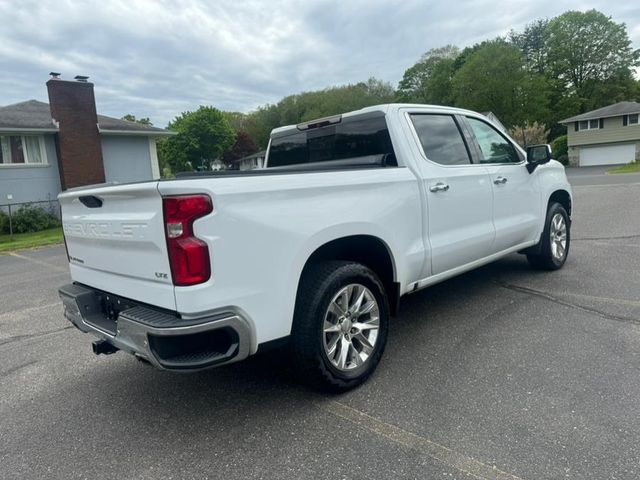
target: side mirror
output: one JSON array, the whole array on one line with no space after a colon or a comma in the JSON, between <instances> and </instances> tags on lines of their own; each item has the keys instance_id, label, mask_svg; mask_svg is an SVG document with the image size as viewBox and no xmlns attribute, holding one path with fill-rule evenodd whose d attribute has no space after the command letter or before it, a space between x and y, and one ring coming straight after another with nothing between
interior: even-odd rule
<instances>
[{"instance_id":1,"label":"side mirror","mask_svg":"<svg viewBox=\"0 0 640 480\"><path fill-rule=\"evenodd\" d=\"M546 144L541 144L539 145L532 145L526 147L527 159L527 168L530 174L534 171L537 166L547 163L551 160L551 149L550 145Z\"/></svg>"}]
</instances>

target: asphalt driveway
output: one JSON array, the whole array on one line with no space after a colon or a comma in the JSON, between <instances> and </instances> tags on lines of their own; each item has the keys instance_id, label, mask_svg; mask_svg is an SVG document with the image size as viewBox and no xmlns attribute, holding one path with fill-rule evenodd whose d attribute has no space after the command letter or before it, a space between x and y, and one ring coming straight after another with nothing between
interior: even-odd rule
<instances>
[{"instance_id":1,"label":"asphalt driveway","mask_svg":"<svg viewBox=\"0 0 640 480\"><path fill-rule=\"evenodd\" d=\"M602 185L631 184L640 183L640 173L614 174L607 174L607 171L615 166L609 165L607 166L573 167L566 169L567 174L573 186Z\"/></svg>"},{"instance_id":2,"label":"asphalt driveway","mask_svg":"<svg viewBox=\"0 0 640 480\"><path fill-rule=\"evenodd\" d=\"M372 478L637 479L640 472L640 183L607 185L610 176L602 176L599 184L576 187L573 239L569 261L559 273L532 272L518 254L403 299L400 316L392 322L388 346L377 373L361 388L340 396L321 395L291 382L284 360L276 353L200 374L182 375L156 371L125 354L97 357L90 352L90 338L73 329L64 321L55 288L69 280L63 246L0 257L0 478L225 478Z\"/></svg>"}]
</instances>

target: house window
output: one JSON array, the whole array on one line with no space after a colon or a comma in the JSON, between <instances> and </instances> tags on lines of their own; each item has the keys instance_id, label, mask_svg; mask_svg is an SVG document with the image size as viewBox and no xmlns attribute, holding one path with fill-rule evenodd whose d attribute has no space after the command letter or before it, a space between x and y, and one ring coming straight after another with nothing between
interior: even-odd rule
<instances>
[{"instance_id":1,"label":"house window","mask_svg":"<svg viewBox=\"0 0 640 480\"><path fill-rule=\"evenodd\" d=\"M592 130L599 129L600 127L600 123L598 119L594 119L590 120L586 120L580 121L578 123L578 127L579 131L588 130Z\"/></svg>"},{"instance_id":2,"label":"house window","mask_svg":"<svg viewBox=\"0 0 640 480\"><path fill-rule=\"evenodd\" d=\"M639 114L633 114L628 116L628 124L631 125L638 125L639 121Z\"/></svg>"},{"instance_id":3,"label":"house window","mask_svg":"<svg viewBox=\"0 0 640 480\"><path fill-rule=\"evenodd\" d=\"M17 164L47 164L46 155L43 136L28 135L22 136L12 135L10 136L0 136L0 165Z\"/></svg>"}]
</instances>

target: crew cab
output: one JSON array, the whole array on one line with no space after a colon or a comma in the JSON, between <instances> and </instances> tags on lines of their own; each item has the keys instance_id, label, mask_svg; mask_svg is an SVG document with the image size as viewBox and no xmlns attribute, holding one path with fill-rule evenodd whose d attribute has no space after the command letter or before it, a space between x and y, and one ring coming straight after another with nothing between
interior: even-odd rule
<instances>
[{"instance_id":1,"label":"crew cab","mask_svg":"<svg viewBox=\"0 0 640 480\"><path fill-rule=\"evenodd\" d=\"M192 371L235 362L274 346L288 349L302 378L324 389L345 390L364 382L381 360L389 330L389 317L398 313L400 297L516 252L524 254L534 268L553 270L563 267L569 253L572 195L562 164L552 160L548 145L530 146L526 151L483 115L462 109L425 105L387 104L272 130L263 169L189 174L174 179L117 185L102 185L66 191L59 196L72 283L59 288L67 318L79 329L97 337L93 344L94 353L127 352L163 370Z\"/></svg>"}]
</instances>

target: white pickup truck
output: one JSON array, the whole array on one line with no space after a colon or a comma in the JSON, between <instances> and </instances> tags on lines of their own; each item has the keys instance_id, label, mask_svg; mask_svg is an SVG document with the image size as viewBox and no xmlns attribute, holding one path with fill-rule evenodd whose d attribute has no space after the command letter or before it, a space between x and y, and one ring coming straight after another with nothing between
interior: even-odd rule
<instances>
[{"instance_id":1,"label":"white pickup truck","mask_svg":"<svg viewBox=\"0 0 640 480\"><path fill-rule=\"evenodd\" d=\"M60 195L65 239L73 283L59 288L67 319L82 331L97 335L93 352L106 354L122 350L165 370L192 371L238 361L272 346L287 347L303 377L321 388L344 390L362 383L377 366L386 344L390 316L397 313L400 297L515 252L524 253L533 267L551 270L563 267L569 250L572 196L563 166L551 158L547 144L523 149L483 115L461 109L420 105L389 104L273 130L263 170L198 174L166 180L68 190Z\"/></svg>"}]
</instances>

